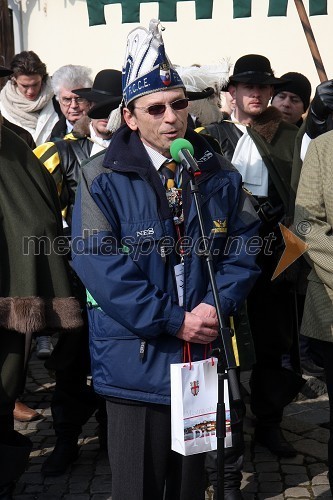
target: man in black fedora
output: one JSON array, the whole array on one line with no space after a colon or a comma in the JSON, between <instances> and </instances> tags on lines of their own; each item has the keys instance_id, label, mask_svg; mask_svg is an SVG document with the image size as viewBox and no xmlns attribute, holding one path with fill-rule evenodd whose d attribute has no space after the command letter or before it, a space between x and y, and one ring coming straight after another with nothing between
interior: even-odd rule
<instances>
[{"instance_id":1,"label":"man in black fedora","mask_svg":"<svg viewBox=\"0 0 333 500\"><path fill-rule=\"evenodd\" d=\"M57 439L55 447L42 466L41 472L45 476L55 476L63 474L72 462L76 460L79 453L78 440L82 427L95 412L99 427L100 448L106 447L105 423L106 419L104 400L95 394L92 387L88 383L87 377L90 373L90 361L88 341L88 326L86 320L84 329L73 336L59 335L59 339L50 358L46 361L45 366L55 372L56 384L51 403L53 425ZM44 143L33 151L52 175L57 185L63 217L63 223L66 234L70 234L73 207L77 187L81 177L81 169L83 162L98 153L106 150L111 141L112 133L108 129L108 116L112 110L118 107L122 98L121 70L105 69L98 73L91 88L74 89L73 93L101 110L103 114L93 118L84 115L74 126L73 131L60 141ZM86 291L73 271L73 281L77 295L84 311L86 300Z\"/></svg>"},{"instance_id":2,"label":"man in black fedora","mask_svg":"<svg viewBox=\"0 0 333 500\"><path fill-rule=\"evenodd\" d=\"M255 440L269 448L275 455L288 457L294 456L297 452L286 440L280 427L284 408L296 395L304 381L296 374L281 368L281 356L289 351L292 345L294 312L291 286L287 280L280 277L273 281L271 279L284 246L278 223L283 221L288 209L291 171L295 139L298 131L297 127L284 121L281 112L272 106L268 106L270 99L284 81L275 77L269 60L262 55L248 54L238 59L226 88L234 99L236 105L230 119L211 124L205 127L204 132L212 134L219 142L223 153L242 174L244 186L252 193L258 204L257 210L262 219L261 234L263 245L257 259L262 273L248 297L247 304L249 322L254 342L256 361L252 371L251 384L251 409L256 418Z\"/></svg>"}]
</instances>

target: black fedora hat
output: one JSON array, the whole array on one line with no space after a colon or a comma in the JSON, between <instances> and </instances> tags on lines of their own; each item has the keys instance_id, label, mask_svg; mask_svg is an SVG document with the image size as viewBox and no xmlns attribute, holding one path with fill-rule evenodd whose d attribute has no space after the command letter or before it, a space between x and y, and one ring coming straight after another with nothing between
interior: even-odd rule
<instances>
[{"instance_id":1,"label":"black fedora hat","mask_svg":"<svg viewBox=\"0 0 333 500\"><path fill-rule=\"evenodd\" d=\"M111 101L114 99L116 102L122 94L122 75L121 71L112 69L106 69L99 72L96 76L94 80L92 88L86 88L76 89L71 91L81 97L86 98L88 101L93 102L100 103L104 101Z\"/></svg>"},{"instance_id":2,"label":"black fedora hat","mask_svg":"<svg viewBox=\"0 0 333 500\"><path fill-rule=\"evenodd\" d=\"M223 90L227 90L230 84L236 82L254 84L274 85L278 85L284 82L284 80L275 77L269 59L264 56L255 54L249 54L244 56L243 56L236 61L234 68L234 73L229 77L229 81L227 85Z\"/></svg>"},{"instance_id":3,"label":"black fedora hat","mask_svg":"<svg viewBox=\"0 0 333 500\"><path fill-rule=\"evenodd\" d=\"M4 77L9 75L13 73L14 72L10 69L3 66L0 66L0 77Z\"/></svg>"},{"instance_id":4,"label":"black fedora hat","mask_svg":"<svg viewBox=\"0 0 333 500\"><path fill-rule=\"evenodd\" d=\"M118 96L116 96L107 100L97 103L87 112L88 116L93 119L103 119L108 117L113 110L117 108L120 104L122 100L122 95Z\"/></svg>"}]
</instances>

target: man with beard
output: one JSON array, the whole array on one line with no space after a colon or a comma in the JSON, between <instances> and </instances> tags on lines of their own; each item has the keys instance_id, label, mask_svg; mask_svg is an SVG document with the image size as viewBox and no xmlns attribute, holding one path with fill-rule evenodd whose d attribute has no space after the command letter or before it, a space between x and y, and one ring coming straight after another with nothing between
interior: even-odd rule
<instances>
[{"instance_id":1,"label":"man with beard","mask_svg":"<svg viewBox=\"0 0 333 500\"><path fill-rule=\"evenodd\" d=\"M289 283L282 278L270 281L284 246L278 223L283 221L289 207L291 171L295 139L298 131L297 127L284 121L281 112L272 106L267 107L271 98L285 82L275 77L269 60L262 55L250 54L238 59L234 67L234 74L230 76L227 89L235 101L235 108L230 119L211 124L204 128L203 132L212 134L219 142L223 153L233 164L242 175L244 186L253 194L258 204L257 210L262 220L261 237L270 244L259 254L258 260L262 273L247 299L248 316L255 347L256 359L251 378L251 409L256 418L255 441L269 448L275 455L287 457L293 456L297 453L283 435L280 426L284 407L297 395L302 383L296 373L282 369L282 355L289 352L294 338L294 324L293 291ZM278 398L276 391L280 389Z\"/></svg>"}]
</instances>

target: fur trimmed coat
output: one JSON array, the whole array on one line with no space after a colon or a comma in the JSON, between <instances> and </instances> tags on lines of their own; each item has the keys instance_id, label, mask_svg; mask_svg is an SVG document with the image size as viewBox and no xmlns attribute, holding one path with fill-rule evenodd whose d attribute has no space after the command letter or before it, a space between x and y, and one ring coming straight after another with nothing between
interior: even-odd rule
<instances>
[{"instance_id":1,"label":"fur trimmed coat","mask_svg":"<svg viewBox=\"0 0 333 500\"><path fill-rule=\"evenodd\" d=\"M52 178L23 140L3 125L0 114L0 290L0 328L25 333L79 329L83 323L79 304L72 294L69 275L69 266L61 246L62 228L60 209L55 183ZM55 247L59 242L59 248Z\"/></svg>"}]
</instances>

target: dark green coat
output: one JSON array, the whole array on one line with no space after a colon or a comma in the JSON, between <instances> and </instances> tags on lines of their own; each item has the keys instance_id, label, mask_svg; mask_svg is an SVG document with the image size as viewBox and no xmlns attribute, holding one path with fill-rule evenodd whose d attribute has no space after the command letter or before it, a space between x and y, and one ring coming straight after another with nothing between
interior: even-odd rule
<instances>
[{"instance_id":1,"label":"dark green coat","mask_svg":"<svg viewBox=\"0 0 333 500\"><path fill-rule=\"evenodd\" d=\"M295 126L284 121L280 112L275 107L270 107L258 117L250 128L249 126L248 132L254 141L263 160L268 170L270 178L284 206L285 212L288 210L290 197L292 163L296 138L299 129Z\"/></svg>"},{"instance_id":2,"label":"dark green coat","mask_svg":"<svg viewBox=\"0 0 333 500\"><path fill-rule=\"evenodd\" d=\"M76 329L82 325L82 321L79 306L72 294L66 257L60 254L61 248L56 249L56 242L61 243L58 239L62 234L62 227L59 203L56 189L53 179L23 140L4 126L0 126L0 327L22 333L37 332L44 330L64 330Z\"/></svg>"}]
</instances>

